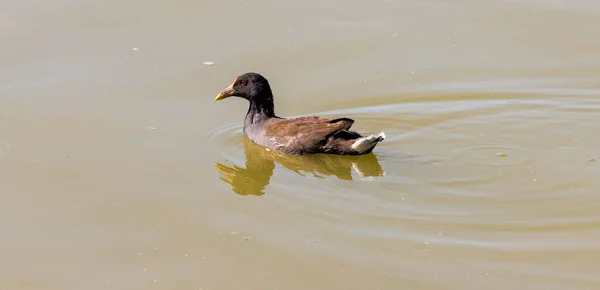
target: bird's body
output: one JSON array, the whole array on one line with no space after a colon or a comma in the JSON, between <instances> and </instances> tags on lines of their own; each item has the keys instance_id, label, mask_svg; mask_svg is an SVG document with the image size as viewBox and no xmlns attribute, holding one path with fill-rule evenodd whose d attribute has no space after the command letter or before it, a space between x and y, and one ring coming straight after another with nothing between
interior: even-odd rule
<instances>
[{"instance_id":1,"label":"bird's body","mask_svg":"<svg viewBox=\"0 0 600 290\"><path fill-rule=\"evenodd\" d=\"M282 118L275 115L274 110L273 96L269 84L265 78L255 73L247 73L240 76L227 88L222 91L216 98L218 100L235 95L246 99L251 103L245 119L243 131L247 138L260 146L290 154L302 154L323 153L345 155L356 155L370 153L377 144L385 139L385 134L382 133L365 137L356 132L349 130L355 121L348 118L329 118L313 116L293 118Z\"/></svg>"}]
</instances>

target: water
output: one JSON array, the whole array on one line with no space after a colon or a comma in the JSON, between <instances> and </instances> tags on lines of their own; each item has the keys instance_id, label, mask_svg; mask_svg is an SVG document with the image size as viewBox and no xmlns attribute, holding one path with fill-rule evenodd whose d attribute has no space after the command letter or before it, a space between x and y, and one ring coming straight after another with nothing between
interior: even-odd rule
<instances>
[{"instance_id":1,"label":"water","mask_svg":"<svg viewBox=\"0 0 600 290\"><path fill-rule=\"evenodd\" d=\"M237 1L205 3L55 1L3 2L1 35L5 45L0 63L0 185L4 200L1 207L0 288L14 289L476 289L597 289L600 285L596 261L600 258L599 171L600 87L597 82L600 42L595 34L600 6L590 1L411 1L279 3ZM241 128L248 102L233 98L214 103L214 95L245 71L258 71L268 78L274 90L276 111L281 116L315 115L352 118L359 133L385 132L388 138L367 156L288 156L256 146L242 137Z\"/></svg>"}]
</instances>

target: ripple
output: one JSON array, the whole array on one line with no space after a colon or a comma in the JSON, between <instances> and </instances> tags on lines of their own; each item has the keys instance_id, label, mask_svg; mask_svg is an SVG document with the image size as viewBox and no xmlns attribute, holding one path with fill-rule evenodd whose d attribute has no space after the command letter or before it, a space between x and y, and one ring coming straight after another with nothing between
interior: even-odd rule
<instances>
[{"instance_id":1,"label":"ripple","mask_svg":"<svg viewBox=\"0 0 600 290\"><path fill-rule=\"evenodd\" d=\"M455 95L443 94L424 97L411 95L366 99L335 110L319 112L311 115L336 117L345 116L355 119L354 129L360 132L384 131L388 138L375 149L375 160L364 160L365 167L372 169L374 178L355 178L361 174L338 174L337 178L327 178L345 170L331 170L331 164L341 164L349 160L343 167L351 168L359 160L346 157L315 162L311 157L301 159L285 158L245 144L240 123L227 125L210 133L209 141L221 159L241 168L253 158L262 158L286 168L274 168L269 174L269 180L262 188L276 207L291 208L319 220L327 213L327 224L317 222L311 226L327 231L327 238L345 240L350 236L357 240L386 239L405 244L433 243L447 247L475 247L492 249L504 247L519 249L553 247L556 241L565 241L566 236L591 230L599 225L592 204L599 201L583 190L592 178L587 160L594 153L581 151L584 137L578 135L577 125L586 133L595 124L590 117L600 115L599 101L582 96L567 99L563 96L494 92L493 97L488 93ZM580 210L575 211L565 210L567 204ZM591 201L582 205L575 205L576 200ZM531 209L544 207L541 213ZM527 232L532 238L522 237ZM572 243L574 247L582 243Z\"/></svg>"},{"instance_id":2,"label":"ripple","mask_svg":"<svg viewBox=\"0 0 600 290\"><path fill-rule=\"evenodd\" d=\"M243 163L243 140L244 138L242 128L243 130L243 125L238 123L234 123L230 124L227 124L216 128L208 132L208 140L215 151L218 151L221 156L227 160L232 160L238 163Z\"/></svg>"}]
</instances>

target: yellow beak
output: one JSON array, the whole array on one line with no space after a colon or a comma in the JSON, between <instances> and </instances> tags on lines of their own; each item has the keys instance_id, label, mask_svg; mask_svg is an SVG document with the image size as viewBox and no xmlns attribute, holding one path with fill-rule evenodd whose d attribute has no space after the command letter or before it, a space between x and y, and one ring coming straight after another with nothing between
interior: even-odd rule
<instances>
[{"instance_id":1,"label":"yellow beak","mask_svg":"<svg viewBox=\"0 0 600 290\"><path fill-rule=\"evenodd\" d=\"M235 94L235 90L233 88L234 83L235 85L235 80L232 84L223 90L217 95L215 99L216 101L224 99L232 96Z\"/></svg>"}]
</instances>

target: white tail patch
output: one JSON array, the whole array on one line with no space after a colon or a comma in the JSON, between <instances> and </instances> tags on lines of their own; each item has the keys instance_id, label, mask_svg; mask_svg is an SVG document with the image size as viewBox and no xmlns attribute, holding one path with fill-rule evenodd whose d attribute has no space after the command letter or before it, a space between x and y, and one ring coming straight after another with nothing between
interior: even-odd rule
<instances>
[{"instance_id":1,"label":"white tail patch","mask_svg":"<svg viewBox=\"0 0 600 290\"><path fill-rule=\"evenodd\" d=\"M356 150L358 153L362 153L367 151L371 149L376 146L377 143L381 142L386 138L385 133L382 132L378 134L375 134L365 137L360 138L352 144L352 149Z\"/></svg>"}]
</instances>

